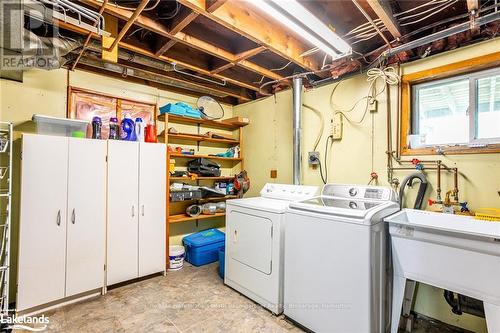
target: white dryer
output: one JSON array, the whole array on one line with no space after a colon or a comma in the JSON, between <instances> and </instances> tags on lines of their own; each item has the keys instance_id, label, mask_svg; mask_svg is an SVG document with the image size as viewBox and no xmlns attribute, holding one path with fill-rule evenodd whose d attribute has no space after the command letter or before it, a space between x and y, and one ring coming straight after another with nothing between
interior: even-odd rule
<instances>
[{"instance_id":1,"label":"white dryer","mask_svg":"<svg viewBox=\"0 0 500 333\"><path fill-rule=\"evenodd\" d=\"M385 310L387 306L386 289L386 228L381 219L399 210L396 193L389 188L358 185L328 184L323 187L322 196L291 204L285 215L286 227L285 247L284 314L291 319L314 332L343 333L383 333L387 322Z\"/></svg>"},{"instance_id":2,"label":"white dryer","mask_svg":"<svg viewBox=\"0 0 500 333\"><path fill-rule=\"evenodd\" d=\"M276 184L266 184L260 193L261 197L227 200L226 215L225 276L224 280L225 284L277 314L283 312L283 255L284 214L290 202L307 199L316 196L319 190L317 186L311 186Z\"/></svg>"}]
</instances>

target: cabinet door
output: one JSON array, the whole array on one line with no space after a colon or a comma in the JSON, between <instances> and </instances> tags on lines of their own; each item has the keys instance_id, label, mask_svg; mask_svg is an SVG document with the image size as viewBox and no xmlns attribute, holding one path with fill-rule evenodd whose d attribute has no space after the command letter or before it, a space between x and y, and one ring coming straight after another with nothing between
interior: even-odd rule
<instances>
[{"instance_id":1,"label":"cabinet door","mask_svg":"<svg viewBox=\"0 0 500 333\"><path fill-rule=\"evenodd\" d=\"M22 145L22 171L20 213L18 279L17 310L23 310L60 299L65 296L65 274L66 228L67 180L68 148L68 138L60 137L24 134Z\"/></svg>"},{"instance_id":2,"label":"cabinet door","mask_svg":"<svg viewBox=\"0 0 500 333\"><path fill-rule=\"evenodd\" d=\"M143 276L165 270L166 265L165 252L165 246L166 236L165 232L166 184L166 152L165 145L161 144L147 143L141 143L140 148L139 199L140 208L139 227L139 275Z\"/></svg>"},{"instance_id":3,"label":"cabinet door","mask_svg":"<svg viewBox=\"0 0 500 333\"><path fill-rule=\"evenodd\" d=\"M138 160L139 144L134 142L108 140L108 186L107 197L108 205L107 244L107 284L110 285L138 277L138 219L139 215L138 200Z\"/></svg>"},{"instance_id":4,"label":"cabinet door","mask_svg":"<svg viewBox=\"0 0 500 333\"><path fill-rule=\"evenodd\" d=\"M66 297L102 287L104 283L105 243L106 191L106 141L98 140L77 139L69 138L68 181L67 241L66 268Z\"/></svg>"}]
</instances>

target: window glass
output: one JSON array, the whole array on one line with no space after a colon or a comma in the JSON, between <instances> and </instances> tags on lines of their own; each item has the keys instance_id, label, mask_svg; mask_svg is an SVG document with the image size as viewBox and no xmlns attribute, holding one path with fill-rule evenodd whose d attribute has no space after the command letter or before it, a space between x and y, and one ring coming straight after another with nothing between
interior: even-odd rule
<instances>
[{"instance_id":1,"label":"window glass","mask_svg":"<svg viewBox=\"0 0 500 333\"><path fill-rule=\"evenodd\" d=\"M476 127L476 138L481 139L496 138L500 137L500 75L477 79L476 90L477 88L476 99L477 110Z\"/></svg>"},{"instance_id":2,"label":"window glass","mask_svg":"<svg viewBox=\"0 0 500 333\"><path fill-rule=\"evenodd\" d=\"M470 125L468 112L469 100L469 80L467 78L450 81L450 80L439 83L428 85L416 86L416 97L418 112L414 126L416 133L420 135L420 142L424 145L433 145L446 144L467 143L469 140L469 129Z\"/></svg>"}]
</instances>

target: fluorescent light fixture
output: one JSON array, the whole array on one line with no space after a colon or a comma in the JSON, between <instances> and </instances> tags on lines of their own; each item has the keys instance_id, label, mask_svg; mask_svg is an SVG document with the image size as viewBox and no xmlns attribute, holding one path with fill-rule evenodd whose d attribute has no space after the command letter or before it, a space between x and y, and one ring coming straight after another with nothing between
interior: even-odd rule
<instances>
[{"instance_id":1,"label":"fluorescent light fixture","mask_svg":"<svg viewBox=\"0 0 500 333\"><path fill-rule=\"evenodd\" d=\"M337 58L351 53L351 47L334 32L304 7L295 0L251 0L249 2L280 22L285 26L294 31L302 37L307 40L332 57Z\"/></svg>"}]
</instances>

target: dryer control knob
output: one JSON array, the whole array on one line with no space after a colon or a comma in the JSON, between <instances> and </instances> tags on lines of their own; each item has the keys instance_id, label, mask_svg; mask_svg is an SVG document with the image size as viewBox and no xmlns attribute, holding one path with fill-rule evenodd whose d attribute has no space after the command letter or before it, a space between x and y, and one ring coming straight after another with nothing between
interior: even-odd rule
<instances>
[{"instance_id":1,"label":"dryer control knob","mask_svg":"<svg viewBox=\"0 0 500 333\"><path fill-rule=\"evenodd\" d=\"M358 194L358 190L355 188L350 188L349 191L350 196L354 197L355 196Z\"/></svg>"}]
</instances>

